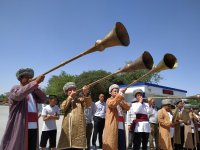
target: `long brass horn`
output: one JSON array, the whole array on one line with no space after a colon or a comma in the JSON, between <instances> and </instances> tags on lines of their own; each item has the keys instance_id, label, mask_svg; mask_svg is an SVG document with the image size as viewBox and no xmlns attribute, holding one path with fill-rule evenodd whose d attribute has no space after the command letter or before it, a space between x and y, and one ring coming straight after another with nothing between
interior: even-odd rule
<instances>
[{"instance_id":1,"label":"long brass horn","mask_svg":"<svg viewBox=\"0 0 200 150\"><path fill-rule=\"evenodd\" d=\"M181 96L170 96L164 97L166 96L159 96L151 97L149 98L158 99L189 99L200 100L200 94L198 94L194 95L185 97Z\"/></svg>"},{"instance_id":2,"label":"long brass horn","mask_svg":"<svg viewBox=\"0 0 200 150\"><path fill-rule=\"evenodd\" d=\"M163 70L170 69L174 69L178 66L177 59L174 55L168 53L166 54L165 54L163 58L157 66L153 67L154 68L136 80L134 80L131 84L127 85L127 87L123 90L127 90L127 88L128 88L134 84L146 78L148 75L159 72Z\"/></svg>"},{"instance_id":3,"label":"long brass horn","mask_svg":"<svg viewBox=\"0 0 200 150\"><path fill-rule=\"evenodd\" d=\"M67 64L74 60L75 60L87 54L97 51L102 51L107 48L109 47L116 46L128 46L130 42L128 33L125 27L122 23L118 22L115 25L115 26L111 32L106 35L103 39L99 40L96 41L94 46L93 46L87 50L72 58L57 66L49 70L42 74L43 75L45 75ZM35 78L31 80L35 80L37 78Z\"/></svg>"},{"instance_id":4,"label":"long brass horn","mask_svg":"<svg viewBox=\"0 0 200 150\"><path fill-rule=\"evenodd\" d=\"M114 73L113 73L102 78L87 85L88 88L89 86L89 88L105 80L106 79L107 79L116 75L117 74L127 72L132 72L138 70L144 69L148 69L148 70L152 69L153 65L153 59L151 55L148 51L145 51L143 54L134 61L132 63L128 64L123 68ZM79 90L76 91L79 92L83 89L79 89Z\"/></svg>"}]
</instances>

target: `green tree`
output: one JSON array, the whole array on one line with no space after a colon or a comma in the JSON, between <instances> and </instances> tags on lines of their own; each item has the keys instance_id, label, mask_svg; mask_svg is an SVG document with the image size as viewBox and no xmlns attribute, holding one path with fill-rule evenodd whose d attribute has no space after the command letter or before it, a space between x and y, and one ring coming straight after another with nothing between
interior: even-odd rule
<instances>
[{"instance_id":1,"label":"green tree","mask_svg":"<svg viewBox=\"0 0 200 150\"><path fill-rule=\"evenodd\" d=\"M98 70L96 71L92 71L84 72L78 76L77 77L75 81L77 85L77 86L79 89L83 87L85 85L87 85L110 74L110 72L107 72L102 70ZM107 98L108 96L108 89L109 87L112 83L112 79L108 80L110 79L106 80L105 80L98 84L97 84L90 88L92 99L93 97L93 101L97 101L98 99L98 97L100 93L104 93Z\"/></svg>"},{"instance_id":2,"label":"green tree","mask_svg":"<svg viewBox=\"0 0 200 150\"><path fill-rule=\"evenodd\" d=\"M67 74L63 71L59 76L54 76L49 80L48 85L46 89L46 93L49 94L54 94L58 96L61 100L64 100L66 97L63 92L63 87L66 82L70 82L71 81L76 83L77 87L77 89L81 89L84 85L87 85L104 77L111 74L110 72L107 72L103 70L92 70L94 71L90 71L84 72L79 75L71 75ZM109 95L108 90L110 85L115 83L116 84L120 85L123 84L130 84L132 81L137 79L146 73L148 72L145 70L140 70L130 73L121 73L117 75L103 81L97 84L90 88L92 99L93 97L93 101L94 101L98 100L98 96L100 93L104 93L107 98ZM152 74L154 75L150 75L145 79L140 82L146 82L157 83L163 78L158 74Z\"/></svg>"},{"instance_id":3,"label":"green tree","mask_svg":"<svg viewBox=\"0 0 200 150\"><path fill-rule=\"evenodd\" d=\"M148 72L147 70L138 70L138 71L127 73L122 73L116 76L113 80L113 82L120 85L121 84L128 84L132 83L135 79L136 80ZM163 78L157 73L153 74L148 76L144 79L138 82L144 82L157 83Z\"/></svg>"}]
</instances>

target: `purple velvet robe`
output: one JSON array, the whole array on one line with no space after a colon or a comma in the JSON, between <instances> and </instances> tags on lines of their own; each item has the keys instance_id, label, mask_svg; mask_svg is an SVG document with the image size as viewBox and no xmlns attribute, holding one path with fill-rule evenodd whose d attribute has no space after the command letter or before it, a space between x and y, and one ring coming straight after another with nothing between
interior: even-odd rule
<instances>
[{"instance_id":1,"label":"purple velvet robe","mask_svg":"<svg viewBox=\"0 0 200 150\"><path fill-rule=\"evenodd\" d=\"M33 96L36 103L45 103L46 101L46 95L39 89L38 88L38 84L34 81L33 81L28 84L24 86L20 85L17 85L12 88L10 92L9 99L9 116L5 132L1 142L0 149L1 150L28 150L28 124L28 120L27 109L28 111L27 105L27 101L26 96L27 98L28 94L32 93Z\"/></svg>"}]
</instances>

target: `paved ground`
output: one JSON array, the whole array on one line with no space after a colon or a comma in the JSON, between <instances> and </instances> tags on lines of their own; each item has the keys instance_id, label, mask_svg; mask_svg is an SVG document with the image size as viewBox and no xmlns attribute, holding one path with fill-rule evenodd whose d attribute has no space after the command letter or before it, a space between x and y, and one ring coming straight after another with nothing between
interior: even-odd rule
<instances>
[{"instance_id":1,"label":"paved ground","mask_svg":"<svg viewBox=\"0 0 200 150\"><path fill-rule=\"evenodd\" d=\"M2 137L4 133L7 122L9 111L8 106L4 106L0 105L0 142L1 142ZM57 122L57 142L58 144L58 140L60 136L61 126L63 117L61 115L61 117ZM41 132L42 124L43 122L41 117L39 120L39 130L40 128L39 132L40 130L39 136L40 134L39 138L41 136ZM99 150L101 149L96 149ZM97 142L98 144L98 141Z\"/></svg>"},{"instance_id":2,"label":"paved ground","mask_svg":"<svg viewBox=\"0 0 200 150\"><path fill-rule=\"evenodd\" d=\"M0 105L0 142L1 142L2 137L4 133L6 126L9 113L9 111L8 106L4 106ZM62 121L63 117L61 115L61 117L57 122L57 143L60 135ZM41 117L40 116L39 123L39 128L40 130L39 135L41 135L41 131L42 125L43 122Z\"/></svg>"}]
</instances>

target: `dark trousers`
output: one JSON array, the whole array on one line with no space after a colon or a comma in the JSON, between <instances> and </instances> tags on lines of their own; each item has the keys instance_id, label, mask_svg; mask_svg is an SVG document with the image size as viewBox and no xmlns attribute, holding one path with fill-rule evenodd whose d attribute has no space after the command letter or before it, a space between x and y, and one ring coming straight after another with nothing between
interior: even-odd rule
<instances>
[{"instance_id":1,"label":"dark trousers","mask_svg":"<svg viewBox=\"0 0 200 150\"><path fill-rule=\"evenodd\" d=\"M197 150L200 150L200 131L198 131L199 141L197 143Z\"/></svg>"},{"instance_id":2,"label":"dark trousers","mask_svg":"<svg viewBox=\"0 0 200 150\"><path fill-rule=\"evenodd\" d=\"M91 123L87 124L86 125L86 131L87 145L87 149L85 150L90 150L90 143L91 137L93 126L93 124Z\"/></svg>"},{"instance_id":3,"label":"dark trousers","mask_svg":"<svg viewBox=\"0 0 200 150\"><path fill-rule=\"evenodd\" d=\"M28 129L28 150L36 150L37 143L37 139L38 131L37 129Z\"/></svg>"},{"instance_id":4,"label":"dark trousers","mask_svg":"<svg viewBox=\"0 0 200 150\"><path fill-rule=\"evenodd\" d=\"M178 144L174 143L174 149L177 150L183 150L184 138L184 126L180 126L180 132L181 144Z\"/></svg>"},{"instance_id":5,"label":"dark trousers","mask_svg":"<svg viewBox=\"0 0 200 150\"><path fill-rule=\"evenodd\" d=\"M134 133L134 137L133 144L134 142L133 146L133 150L140 150L140 146L142 142L142 150L147 150L148 139L149 137L149 133L143 132L136 132Z\"/></svg>"},{"instance_id":6,"label":"dark trousers","mask_svg":"<svg viewBox=\"0 0 200 150\"><path fill-rule=\"evenodd\" d=\"M93 132L92 145L96 145L97 135L98 134L99 143L99 147L102 148L102 136L105 123L105 119L103 118L99 118L101 117L94 116L93 121L94 119L94 128Z\"/></svg>"},{"instance_id":7,"label":"dark trousers","mask_svg":"<svg viewBox=\"0 0 200 150\"><path fill-rule=\"evenodd\" d=\"M134 132L130 131L128 133L128 148L132 148L133 146Z\"/></svg>"},{"instance_id":8,"label":"dark trousers","mask_svg":"<svg viewBox=\"0 0 200 150\"><path fill-rule=\"evenodd\" d=\"M118 150L126 150L126 145L125 134L125 130L119 129L118 130Z\"/></svg>"},{"instance_id":9,"label":"dark trousers","mask_svg":"<svg viewBox=\"0 0 200 150\"><path fill-rule=\"evenodd\" d=\"M155 148L157 150L158 148L158 139L159 133L158 124L150 123L151 129L151 131L149 137L149 142L150 148L154 149ZM155 138L155 145L154 147L154 142L153 141Z\"/></svg>"}]
</instances>

